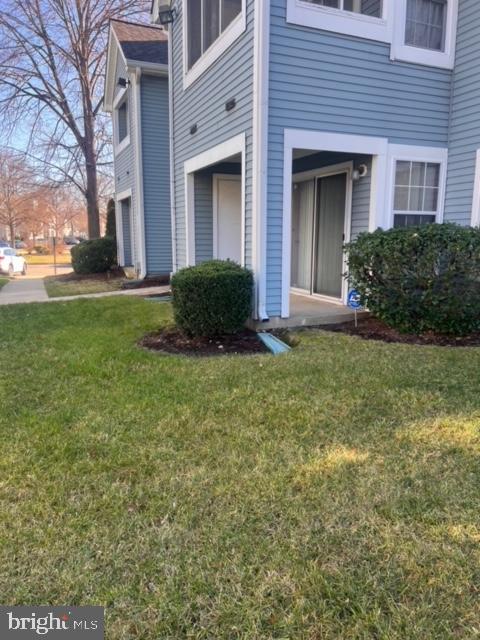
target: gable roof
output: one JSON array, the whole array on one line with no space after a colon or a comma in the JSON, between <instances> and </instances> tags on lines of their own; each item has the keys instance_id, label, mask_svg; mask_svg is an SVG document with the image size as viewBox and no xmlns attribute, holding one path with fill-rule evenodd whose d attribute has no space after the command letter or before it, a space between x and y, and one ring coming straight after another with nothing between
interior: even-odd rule
<instances>
[{"instance_id":1,"label":"gable roof","mask_svg":"<svg viewBox=\"0 0 480 640\"><path fill-rule=\"evenodd\" d=\"M112 20L111 25L126 60L159 64L168 64L168 38L163 29L153 26L136 24L118 20Z\"/></svg>"},{"instance_id":2,"label":"gable roof","mask_svg":"<svg viewBox=\"0 0 480 640\"><path fill-rule=\"evenodd\" d=\"M129 71L139 67L150 73L162 75L168 75L168 36L162 29L156 26L143 25L120 20L111 20L110 24L105 79L104 102L103 106L105 111L111 112L113 108L114 92L116 81L115 74L117 63L117 58L120 57Z\"/></svg>"}]
</instances>

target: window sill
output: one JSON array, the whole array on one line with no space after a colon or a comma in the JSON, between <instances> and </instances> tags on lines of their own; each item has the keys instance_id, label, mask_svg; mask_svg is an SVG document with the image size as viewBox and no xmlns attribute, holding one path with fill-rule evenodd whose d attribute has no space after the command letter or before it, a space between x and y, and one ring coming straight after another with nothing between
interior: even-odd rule
<instances>
[{"instance_id":1,"label":"window sill","mask_svg":"<svg viewBox=\"0 0 480 640\"><path fill-rule=\"evenodd\" d=\"M397 61L408 62L421 65L446 69L454 69L454 53L441 52L405 45L393 44L391 50L391 60Z\"/></svg>"},{"instance_id":2,"label":"window sill","mask_svg":"<svg viewBox=\"0 0 480 640\"><path fill-rule=\"evenodd\" d=\"M184 49L184 80L183 85L185 90L191 85L243 34L246 30L246 11L244 7L242 12L229 26L223 33L209 48L188 71L186 67L187 55L186 38ZM185 24L184 26L184 33L186 33Z\"/></svg>"},{"instance_id":3,"label":"window sill","mask_svg":"<svg viewBox=\"0 0 480 640\"><path fill-rule=\"evenodd\" d=\"M115 145L115 149L114 150L116 155L120 154L123 151L131 144L130 135L127 135L121 142Z\"/></svg>"},{"instance_id":4,"label":"window sill","mask_svg":"<svg viewBox=\"0 0 480 640\"><path fill-rule=\"evenodd\" d=\"M382 18L375 18L341 10L304 3L300 0L288 0L287 7L287 22L293 24L329 31L382 42L390 43L392 39L391 19L389 14L390 6L386 3L385 9L386 15Z\"/></svg>"}]
</instances>

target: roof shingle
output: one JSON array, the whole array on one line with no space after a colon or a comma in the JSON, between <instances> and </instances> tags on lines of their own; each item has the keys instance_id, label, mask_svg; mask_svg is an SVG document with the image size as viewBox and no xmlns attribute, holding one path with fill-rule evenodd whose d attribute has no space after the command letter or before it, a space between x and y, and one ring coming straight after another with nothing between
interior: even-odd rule
<instances>
[{"instance_id":1,"label":"roof shingle","mask_svg":"<svg viewBox=\"0 0 480 640\"><path fill-rule=\"evenodd\" d=\"M161 28L152 26L131 23L118 20L112 20L111 25L119 42L125 57L128 60L168 65L168 37Z\"/></svg>"}]
</instances>

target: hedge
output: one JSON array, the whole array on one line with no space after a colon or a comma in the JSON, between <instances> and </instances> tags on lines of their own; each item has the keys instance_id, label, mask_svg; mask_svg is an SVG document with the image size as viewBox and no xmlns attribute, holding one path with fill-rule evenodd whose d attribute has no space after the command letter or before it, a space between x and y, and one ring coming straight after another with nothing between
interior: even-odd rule
<instances>
[{"instance_id":1,"label":"hedge","mask_svg":"<svg viewBox=\"0 0 480 640\"><path fill-rule=\"evenodd\" d=\"M177 325L182 331L191 336L200 336L211 337L239 332L244 326L251 312L253 283L253 276L251 272L233 262L213 260L194 267L182 269L174 275L171 282L174 317Z\"/></svg>"},{"instance_id":2,"label":"hedge","mask_svg":"<svg viewBox=\"0 0 480 640\"><path fill-rule=\"evenodd\" d=\"M102 273L107 271L116 265L117 260L116 251L116 239L109 237L104 237L98 239L86 241L74 246L71 250L72 266L75 273L84 275L89 274Z\"/></svg>"},{"instance_id":3,"label":"hedge","mask_svg":"<svg viewBox=\"0 0 480 640\"><path fill-rule=\"evenodd\" d=\"M349 274L352 284L359 292L365 306L376 316L392 327L401 331L419 334L429 332L443 334L464 335L480 330L480 229L450 224L431 224L427 225L360 234L355 241L346 246Z\"/></svg>"}]
</instances>

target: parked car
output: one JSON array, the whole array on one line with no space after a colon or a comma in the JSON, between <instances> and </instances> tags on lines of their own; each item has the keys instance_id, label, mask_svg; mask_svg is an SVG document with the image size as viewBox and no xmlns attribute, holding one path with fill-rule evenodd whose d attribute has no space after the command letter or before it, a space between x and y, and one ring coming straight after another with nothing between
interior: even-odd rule
<instances>
[{"instance_id":1,"label":"parked car","mask_svg":"<svg viewBox=\"0 0 480 640\"><path fill-rule=\"evenodd\" d=\"M20 240L15 242L15 248L18 249L25 249L27 248L27 244L23 241Z\"/></svg>"},{"instance_id":2,"label":"parked car","mask_svg":"<svg viewBox=\"0 0 480 640\"><path fill-rule=\"evenodd\" d=\"M16 250L9 247L0 247L0 272L13 276L16 273L20 273L23 275L27 275L27 264L25 258L22 256L17 255Z\"/></svg>"},{"instance_id":3,"label":"parked car","mask_svg":"<svg viewBox=\"0 0 480 640\"><path fill-rule=\"evenodd\" d=\"M80 244L80 240L77 238L73 236L65 236L64 239L64 244L67 245L75 245Z\"/></svg>"},{"instance_id":4,"label":"parked car","mask_svg":"<svg viewBox=\"0 0 480 640\"><path fill-rule=\"evenodd\" d=\"M4 241L1 241L0 239L0 248L10 248L10 244L8 242Z\"/></svg>"}]
</instances>

